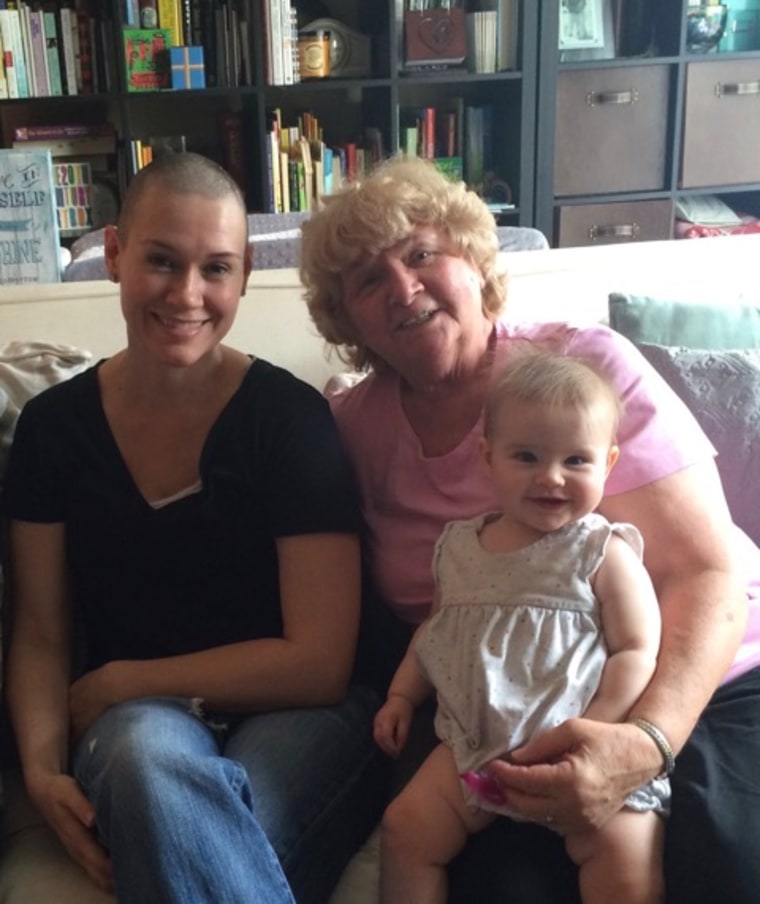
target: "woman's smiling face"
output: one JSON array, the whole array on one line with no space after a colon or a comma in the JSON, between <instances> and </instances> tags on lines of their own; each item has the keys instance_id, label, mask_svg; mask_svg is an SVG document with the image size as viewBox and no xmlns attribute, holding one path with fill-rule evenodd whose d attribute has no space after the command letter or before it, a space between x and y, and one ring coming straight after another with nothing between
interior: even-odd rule
<instances>
[{"instance_id":1,"label":"woman's smiling face","mask_svg":"<svg viewBox=\"0 0 760 904\"><path fill-rule=\"evenodd\" d=\"M180 194L157 191L145 196L136 207L126 237L110 227L106 236L106 255L110 272L121 284L121 301L131 347L137 347L165 362L181 366L193 363L218 345L232 325L250 268L246 219L234 197L210 198L195 194Z\"/></svg>"},{"instance_id":2,"label":"woman's smiling face","mask_svg":"<svg viewBox=\"0 0 760 904\"><path fill-rule=\"evenodd\" d=\"M492 326L483 313L482 296L483 279L478 269L462 255L445 233L431 226L417 226L406 238L375 256L362 261L342 277L344 305L358 339L410 383L447 379L478 365L486 348Z\"/></svg>"}]
</instances>

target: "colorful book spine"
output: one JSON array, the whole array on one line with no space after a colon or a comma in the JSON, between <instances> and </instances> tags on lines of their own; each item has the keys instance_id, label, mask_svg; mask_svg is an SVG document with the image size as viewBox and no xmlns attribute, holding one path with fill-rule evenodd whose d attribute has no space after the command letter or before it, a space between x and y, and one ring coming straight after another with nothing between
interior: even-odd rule
<instances>
[{"instance_id":1,"label":"colorful book spine","mask_svg":"<svg viewBox=\"0 0 760 904\"><path fill-rule=\"evenodd\" d=\"M9 97L9 92L6 72L5 69L5 56L1 32L0 35L0 99L5 99Z\"/></svg>"},{"instance_id":2,"label":"colorful book spine","mask_svg":"<svg viewBox=\"0 0 760 904\"><path fill-rule=\"evenodd\" d=\"M9 22L9 42L13 55L13 63L15 70L19 98L30 98L29 85L25 60L20 22L20 12L16 9L9 9L5 11Z\"/></svg>"},{"instance_id":3,"label":"colorful book spine","mask_svg":"<svg viewBox=\"0 0 760 904\"><path fill-rule=\"evenodd\" d=\"M88 162L73 162L53 162L54 183L56 190L56 202L59 230L62 235L69 236L83 233L93 228L92 213L92 178L91 167Z\"/></svg>"},{"instance_id":4,"label":"colorful book spine","mask_svg":"<svg viewBox=\"0 0 760 904\"><path fill-rule=\"evenodd\" d=\"M52 283L60 281L59 237L51 156L48 150L0 150L0 284Z\"/></svg>"},{"instance_id":5,"label":"colorful book spine","mask_svg":"<svg viewBox=\"0 0 760 904\"><path fill-rule=\"evenodd\" d=\"M170 34L167 29L123 29L123 36L125 52L127 92L153 91L170 88L171 80L168 53Z\"/></svg>"},{"instance_id":6,"label":"colorful book spine","mask_svg":"<svg viewBox=\"0 0 760 904\"><path fill-rule=\"evenodd\" d=\"M3 50L3 63L7 84L8 98L13 99L19 98L19 94L14 52L12 42L10 20L8 14L8 10L0 9L0 40L2 40Z\"/></svg>"},{"instance_id":7,"label":"colorful book spine","mask_svg":"<svg viewBox=\"0 0 760 904\"><path fill-rule=\"evenodd\" d=\"M170 46L180 46L184 44L182 23L179 14L179 9L175 0L157 0L158 22L159 28L170 31L170 38L169 42Z\"/></svg>"}]
</instances>

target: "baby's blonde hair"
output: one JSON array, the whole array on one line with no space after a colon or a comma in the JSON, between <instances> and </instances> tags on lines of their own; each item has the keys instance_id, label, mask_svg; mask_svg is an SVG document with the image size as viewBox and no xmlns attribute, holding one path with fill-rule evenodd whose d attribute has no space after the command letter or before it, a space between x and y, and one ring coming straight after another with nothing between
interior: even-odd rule
<instances>
[{"instance_id":1,"label":"baby's blonde hair","mask_svg":"<svg viewBox=\"0 0 760 904\"><path fill-rule=\"evenodd\" d=\"M623 411L622 400L610 377L595 365L586 360L576 357L564 356L548 350L533 349L518 351L496 374L489 389L484 408L484 433L487 438L493 434L496 421L506 400L532 402L552 408L587 408L593 403L601 401L609 405L612 415L613 440Z\"/></svg>"}]
</instances>

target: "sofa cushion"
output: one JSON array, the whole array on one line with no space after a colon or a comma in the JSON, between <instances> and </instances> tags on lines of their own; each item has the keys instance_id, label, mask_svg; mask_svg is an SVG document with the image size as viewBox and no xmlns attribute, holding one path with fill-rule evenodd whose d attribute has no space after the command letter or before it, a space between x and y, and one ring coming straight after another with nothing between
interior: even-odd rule
<instances>
[{"instance_id":1,"label":"sofa cushion","mask_svg":"<svg viewBox=\"0 0 760 904\"><path fill-rule=\"evenodd\" d=\"M717 463L730 509L735 521L756 543L760 543L760 508L756 496L760 482L760 349L722 350L702 350L643 343L638 346L642 353L688 406L718 451Z\"/></svg>"},{"instance_id":2,"label":"sofa cushion","mask_svg":"<svg viewBox=\"0 0 760 904\"><path fill-rule=\"evenodd\" d=\"M738 301L715 302L661 299L651 296L612 292L609 297L609 320L612 327L636 343L653 343L668 346L682 346L707 349L742 349L760 347L760 304Z\"/></svg>"}]
</instances>

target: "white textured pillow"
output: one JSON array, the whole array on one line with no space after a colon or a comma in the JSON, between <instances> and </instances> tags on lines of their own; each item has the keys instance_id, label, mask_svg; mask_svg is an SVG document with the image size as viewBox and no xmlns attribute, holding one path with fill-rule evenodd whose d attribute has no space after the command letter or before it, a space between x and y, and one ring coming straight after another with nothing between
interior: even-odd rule
<instances>
[{"instance_id":1,"label":"white textured pillow","mask_svg":"<svg viewBox=\"0 0 760 904\"><path fill-rule=\"evenodd\" d=\"M637 347L688 406L718 451L717 463L734 521L756 542L760 544L760 349L708 351L641 343Z\"/></svg>"}]
</instances>

